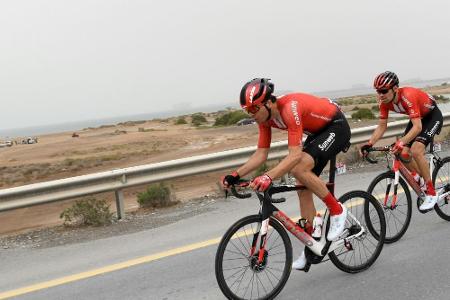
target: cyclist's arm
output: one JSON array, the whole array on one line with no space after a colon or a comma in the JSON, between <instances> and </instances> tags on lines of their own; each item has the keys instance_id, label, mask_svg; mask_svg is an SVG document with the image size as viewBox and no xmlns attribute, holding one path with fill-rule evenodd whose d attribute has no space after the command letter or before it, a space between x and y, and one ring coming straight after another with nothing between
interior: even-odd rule
<instances>
[{"instance_id":1,"label":"cyclist's arm","mask_svg":"<svg viewBox=\"0 0 450 300\"><path fill-rule=\"evenodd\" d=\"M302 147L300 146L290 146L289 148L288 146L289 153L277 166L265 173L272 179L274 179L282 176L288 172L295 166L300 162L302 154Z\"/></svg>"},{"instance_id":2,"label":"cyclist's arm","mask_svg":"<svg viewBox=\"0 0 450 300\"><path fill-rule=\"evenodd\" d=\"M249 173L256 169L267 160L268 155L269 151L270 148L258 148L255 152L249 159L246 163L236 170L236 172L241 176L239 177L243 177Z\"/></svg>"},{"instance_id":3,"label":"cyclist's arm","mask_svg":"<svg viewBox=\"0 0 450 300\"><path fill-rule=\"evenodd\" d=\"M387 119L379 119L379 122L377 127L373 133L370 139L369 138L369 143L371 143L373 145L382 137L385 132L387 128Z\"/></svg>"},{"instance_id":4,"label":"cyclist's arm","mask_svg":"<svg viewBox=\"0 0 450 300\"><path fill-rule=\"evenodd\" d=\"M299 117L302 113L297 109L296 117L293 113L293 109L282 110L281 115L283 120L288 128L288 148L289 152L287 156L275 167L267 172L265 173L272 179L278 178L282 176L288 172L296 165L300 162L303 148L302 145L303 129L303 125Z\"/></svg>"},{"instance_id":5,"label":"cyclist's arm","mask_svg":"<svg viewBox=\"0 0 450 300\"><path fill-rule=\"evenodd\" d=\"M422 130L422 123L420 118L413 118L412 120L411 118L412 127L406 135L400 138L401 141L405 144L406 144L413 140Z\"/></svg>"}]
</instances>

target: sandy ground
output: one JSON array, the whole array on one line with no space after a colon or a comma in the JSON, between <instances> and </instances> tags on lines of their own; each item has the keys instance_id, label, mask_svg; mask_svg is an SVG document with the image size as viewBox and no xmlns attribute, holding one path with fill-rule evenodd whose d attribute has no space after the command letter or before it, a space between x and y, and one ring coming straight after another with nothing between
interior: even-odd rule
<instances>
[{"instance_id":1,"label":"sandy ground","mask_svg":"<svg viewBox=\"0 0 450 300\"><path fill-rule=\"evenodd\" d=\"M39 136L38 144L24 145L20 144L5 148L0 148L0 189L64 178L121 168L170 160L255 145L258 137L257 125L236 126L212 128L216 115L207 113L208 124L200 128L189 125L175 125L176 118L138 122L129 122L118 125L84 129L77 132L80 137L72 137L73 131ZM4 212L0 212L0 235L51 225L61 224L60 213L76 199ZM226 171L177 179L170 182L176 199L182 201L204 197L213 197L219 195L218 180ZM140 186L125 190L126 211L137 210L136 195L147 187ZM114 197L113 193L103 193L94 197L107 199L111 204L111 208L115 210ZM273 141L283 140L287 138L285 131L273 130ZM360 122L350 122L352 128L377 124L376 120ZM431 92L438 93L450 93L450 87L440 87ZM363 104L358 107L370 107L374 104ZM185 118L190 124L190 117Z\"/></svg>"},{"instance_id":2,"label":"sandy ground","mask_svg":"<svg viewBox=\"0 0 450 300\"><path fill-rule=\"evenodd\" d=\"M39 136L38 144L24 145L20 144L0 149L0 188L5 188L110 170L116 168L121 168L170 160L254 145L256 144L258 131L256 125L239 126L212 128L213 118L208 118L209 123L204 129L188 125L174 125L176 119L170 119L166 122L158 121L149 121L139 124L87 129L77 132L79 137L74 138L70 132ZM75 200L70 200L0 213L0 235L42 226L61 224L60 213ZM212 174L181 178L170 182L177 200L184 201L190 199L211 196L219 193L217 182L223 172L217 172ZM147 186L140 186L125 190L126 211L137 209L136 194L144 190ZM111 208L115 209L113 192L95 195L99 198L106 198L112 203ZM279 131L274 134L274 141L285 139L285 133Z\"/></svg>"}]
</instances>

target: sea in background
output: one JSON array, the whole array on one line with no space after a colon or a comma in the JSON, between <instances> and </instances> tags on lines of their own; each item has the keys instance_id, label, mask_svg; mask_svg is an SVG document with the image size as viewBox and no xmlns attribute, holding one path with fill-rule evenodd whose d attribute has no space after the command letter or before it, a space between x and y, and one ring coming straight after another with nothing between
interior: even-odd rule
<instances>
[{"instance_id":1,"label":"sea in background","mask_svg":"<svg viewBox=\"0 0 450 300\"><path fill-rule=\"evenodd\" d=\"M9 139L55 133L71 131L79 131L85 128L92 127L98 127L104 125L110 125L128 121L149 120L159 118L164 118L178 116L200 112L214 112L223 110L229 107L238 108L238 104L229 102L217 105L193 107L188 110L174 110L162 112L112 117L93 120L87 120L75 122L70 122L50 125L8 129L0 129L0 140L5 139ZM373 89L368 86L356 86L351 89L328 91L312 92L312 94L333 99L344 97L369 94L373 93ZM441 79L429 80L421 81L412 81L402 82L402 86L412 86L420 88L440 85L444 83L450 83L450 78L445 78ZM443 112L450 112L450 104L441 104L440 107ZM450 95L445 96L450 97Z\"/></svg>"},{"instance_id":2,"label":"sea in background","mask_svg":"<svg viewBox=\"0 0 450 300\"><path fill-rule=\"evenodd\" d=\"M40 135L64 132L73 132L82 130L89 127L97 127L105 125L114 125L123 122L132 121L147 120L177 116L199 112L213 112L226 109L223 105L219 105L215 106L199 107L188 110L175 110L143 114L129 115L106 118L101 118L93 120L86 120L74 122L70 122L38 126L7 129L0 129L0 140L5 139L12 139L20 137L36 136Z\"/></svg>"}]
</instances>

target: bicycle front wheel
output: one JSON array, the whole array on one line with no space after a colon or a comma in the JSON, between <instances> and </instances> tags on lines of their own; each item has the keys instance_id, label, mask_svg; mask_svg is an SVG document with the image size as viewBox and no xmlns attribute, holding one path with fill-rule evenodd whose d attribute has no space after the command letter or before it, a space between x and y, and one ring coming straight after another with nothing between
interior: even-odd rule
<instances>
[{"instance_id":1,"label":"bicycle front wheel","mask_svg":"<svg viewBox=\"0 0 450 300\"><path fill-rule=\"evenodd\" d=\"M386 229L385 217L380 203L371 195L364 191L351 191L341 196L338 200L348 208L348 213L344 232L347 232L348 242L328 254L333 264L341 270L348 273L355 273L360 272L368 268L375 262L382 250L384 244ZM368 231L368 223L373 229ZM358 235L363 229L363 234ZM354 238L351 236L359 236ZM371 234L376 232L376 235Z\"/></svg>"},{"instance_id":2,"label":"bicycle front wheel","mask_svg":"<svg viewBox=\"0 0 450 300\"><path fill-rule=\"evenodd\" d=\"M442 189L442 192L446 192L450 191L450 157L445 157L447 158L442 159L440 163L436 167L433 172L432 178L434 186L437 192ZM437 202L434 208L437 214L443 219L450 222L450 206L449 204L450 200L450 196L449 196Z\"/></svg>"},{"instance_id":3,"label":"bicycle front wheel","mask_svg":"<svg viewBox=\"0 0 450 300\"><path fill-rule=\"evenodd\" d=\"M395 175L392 171L388 171L377 176L370 184L367 191L378 200L385 212L386 226L386 234L385 243L392 243L398 241L406 232L410 223L412 212L412 198L407 184L400 176L397 192L397 199L395 204L393 204L394 194L394 184L393 184ZM368 224L369 229L374 236L377 232L371 231L372 227ZM366 202L367 205L370 202Z\"/></svg>"},{"instance_id":4,"label":"bicycle front wheel","mask_svg":"<svg viewBox=\"0 0 450 300\"><path fill-rule=\"evenodd\" d=\"M269 228L266 237L266 244L262 262L258 263L258 251L261 237L259 233L261 226L261 217L258 215L253 215L242 218L230 227L223 237L218 247L215 260L215 270L216 278L220 288L225 296L229 299L273 299L282 290L290 275L292 263L292 246L289 237L284 228L277 220L270 218L269 223ZM252 245L256 245L256 250L255 254L251 255L252 249Z\"/></svg>"}]
</instances>

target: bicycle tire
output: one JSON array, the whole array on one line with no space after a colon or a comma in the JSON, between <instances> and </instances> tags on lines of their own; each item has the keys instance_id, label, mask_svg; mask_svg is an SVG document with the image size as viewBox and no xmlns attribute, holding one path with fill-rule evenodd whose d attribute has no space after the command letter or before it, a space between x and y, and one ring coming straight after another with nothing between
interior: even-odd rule
<instances>
[{"instance_id":1,"label":"bicycle tire","mask_svg":"<svg viewBox=\"0 0 450 300\"><path fill-rule=\"evenodd\" d=\"M394 172L388 171L378 175L378 176L373 179L368 188L367 192L376 198L380 203L385 213L386 225L386 232L385 243L393 243L399 240L406 232L410 224L412 213L412 199L408 184L404 180L401 176L399 179L399 186L403 189L405 197L398 197L402 194L398 194L397 203L398 205L394 208L385 207L382 203L384 201L383 197L386 192L386 186L383 186L382 182L387 179L393 180L395 176ZM370 224L368 224L368 228L371 232L372 235L377 235ZM391 187L391 193L393 193L393 187ZM399 188L397 192L401 191Z\"/></svg>"},{"instance_id":2,"label":"bicycle tire","mask_svg":"<svg viewBox=\"0 0 450 300\"><path fill-rule=\"evenodd\" d=\"M441 160L437 167L433 170L432 178L433 184L437 190L446 185L446 190L450 190L450 157L446 157ZM443 219L450 222L450 206L449 199L445 199L445 200L438 202L434 207L437 214ZM437 174L443 169L444 174ZM436 186L436 179L439 178L438 184Z\"/></svg>"},{"instance_id":3,"label":"bicycle tire","mask_svg":"<svg viewBox=\"0 0 450 300\"><path fill-rule=\"evenodd\" d=\"M386 226L384 212L379 202L370 194L364 191L352 191L340 196L339 201L344 204L347 202L348 211L360 222L363 227L368 218L378 218L379 222L377 226L377 237L373 236L370 231L367 230L365 235L358 239L351 240L352 249L350 251L345 245L328 254L330 259L335 266L341 270L348 273L357 273L367 269L374 263L379 256L383 248L386 231ZM351 227L358 225L348 214L346 222L346 227ZM347 263L347 257L350 252L350 258L360 259L360 263L350 265L350 262ZM369 246L374 246L373 251L367 255ZM366 209L365 202L369 202L368 209ZM362 211L360 213L356 212L359 207ZM374 221L370 221L373 225Z\"/></svg>"},{"instance_id":4,"label":"bicycle tire","mask_svg":"<svg viewBox=\"0 0 450 300\"><path fill-rule=\"evenodd\" d=\"M250 215L239 220L232 225L224 235L217 249L215 260L215 271L216 279L223 294L229 299L236 299L240 300L247 299L272 299L281 292L287 281L291 273L292 261L292 246L291 241L284 227L275 219L271 217L269 223L273 230L268 232L266 243L267 257L266 264L263 270L256 271L252 267L252 262L254 257L249 257L251 243L246 236L250 233L255 233L255 229L261 222L261 215ZM279 270L269 268L269 264L278 262L270 254L275 250L277 252L284 250L284 255L282 254L280 259L284 257L285 261L278 265L282 268L277 284L273 284L269 276L275 277L274 272L279 272ZM243 294L239 293L241 284L248 270L250 273L252 281L250 294L250 298L246 297L250 283L247 284L247 289ZM233 288L234 282L231 284L226 280L237 275L236 269L241 268L240 282L237 287ZM258 290L256 295L253 294L253 283L258 287L259 283L263 288L266 295L260 295ZM231 264L238 263L239 260L243 260L243 265L230 269L224 264L229 262ZM267 277L272 286L270 291L266 291L270 288L264 286L263 282ZM237 259L228 259L227 256L237 253ZM232 270L233 274L227 278L228 274L224 272L229 270ZM239 239L236 243L232 242L233 239ZM246 237L246 240L241 240L242 236ZM271 244L277 242L283 245ZM232 250L227 251L229 245ZM265 278L260 278L258 274L261 274L261 277L265 276ZM273 238L274 233L279 235ZM254 226L248 226L254 223ZM259 236L258 241L257 245L259 245ZM282 247L283 249L277 249Z\"/></svg>"}]
</instances>

